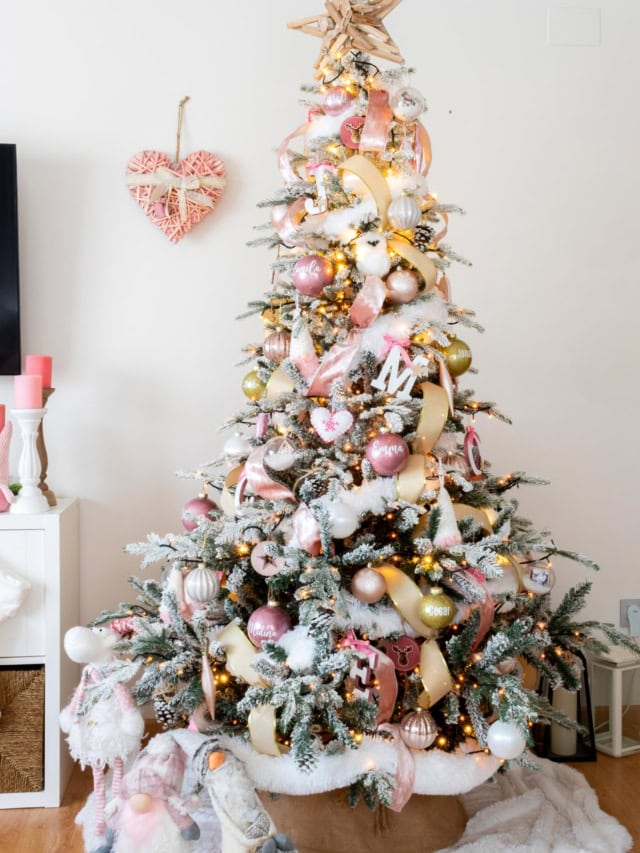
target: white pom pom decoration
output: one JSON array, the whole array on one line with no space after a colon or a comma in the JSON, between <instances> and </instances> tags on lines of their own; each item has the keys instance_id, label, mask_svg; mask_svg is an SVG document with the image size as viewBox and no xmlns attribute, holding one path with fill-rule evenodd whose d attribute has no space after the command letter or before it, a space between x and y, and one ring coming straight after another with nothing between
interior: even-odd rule
<instances>
[{"instance_id":1,"label":"white pom pom decoration","mask_svg":"<svg viewBox=\"0 0 640 853\"><path fill-rule=\"evenodd\" d=\"M316 645L315 640L309 635L307 626L300 625L287 632L279 638L278 644L286 650L287 654L287 664L292 671L297 672L301 672L310 669L313 663L316 650Z\"/></svg>"}]
</instances>

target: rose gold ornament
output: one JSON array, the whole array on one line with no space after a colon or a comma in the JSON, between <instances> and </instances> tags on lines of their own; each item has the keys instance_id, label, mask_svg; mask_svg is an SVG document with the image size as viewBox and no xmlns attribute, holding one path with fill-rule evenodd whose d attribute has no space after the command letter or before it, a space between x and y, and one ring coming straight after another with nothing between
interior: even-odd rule
<instances>
[{"instance_id":1,"label":"rose gold ornament","mask_svg":"<svg viewBox=\"0 0 640 853\"><path fill-rule=\"evenodd\" d=\"M403 470L407 463L409 455L409 448L405 441L399 436L389 433L382 433L369 441L366 447L366 456L376 473L382 476L391 476Z\"/></svg>"},{"instance_id":2,"label":"rose gold ornament","mask_svg":"<svg viewBox=\"0 0 640 853\"><path fill-rule=\"evenodd\" d=\"M291 621L286 611L274 602L270 602L265 606L261 607L252 613L247 623L247 633L250 639L258 648L262 648L264 642L276 642L280 637L291 629Z\"/></svg>"},{"instance_id":3,"label":"rose gold ornament","mask_svg":"<svg viewBox=\"0 0 640 853\"><path fill-rule=\"evenodd\" d=\"M437 726L432 716L429 711L418 708L414 711L407 714L400 723L400 735L405 744L412 749L424 749L430 746L435 741L437 734Z\"/></svg>"},{"instance_id":4,"label":"rose gold ornament","mask_svg":"<svg viewBox=\"0 0 640 853\"><path fill-rule=\"evenodd\" d=\"M279 365L289 355L291 338L290 332L278 329L266 337L263 343L263 352L265 357Z\"/></svg>"},{"instance_id":5,"label":"rose gold ornament","mask_svg":"<svg viewBox=\"0 0 640 853\"><path fill-rule=\"evenodd\" d=\"M295 287L300 293L311 297L319 295L325 287L333 282L334 274L333 265L329 259L321 255L313 254L299 259L293 267L292 280Z\"/></svg>"},{"instance_id":6,"label":"rose gold ornament","mask_svg":"<svg viewBox=\"0 0 640 853\"><path fill-rule=\"evenodd\" d=\"M433 586L430 590L428 594L424 596L418 604L418 614L421 621L429 628L437 629L445 627L453 621L456 610L454 603L449 596L445 594L442 588Z\"/></svg>"},{"instance_id":7,"label":"rose gold ornament","mask_svg":"<svg viewBox=\"0 0 640 853\"><path fill-rule=\"evenodd\" d=\"M354 574L351 584L351 590L355 598L364 603L371 604L378 602L384 595L386 591L386 582L383 576L372 568L367 567L359 570Z\"/></svg>"},{"instance_id":8,"label":"rose gold ornament","mask_svg":"<svg viewBox=\"0 0 640 853\"><path fill-rule=\"evenodd\" d=\"M388 299L395 304L404 304L409 302L414 299L418 292L419 286L418 278L413 271L406 269L397 269L390 274L385 281L385 285Z\"/></svg>"}]
</instances>

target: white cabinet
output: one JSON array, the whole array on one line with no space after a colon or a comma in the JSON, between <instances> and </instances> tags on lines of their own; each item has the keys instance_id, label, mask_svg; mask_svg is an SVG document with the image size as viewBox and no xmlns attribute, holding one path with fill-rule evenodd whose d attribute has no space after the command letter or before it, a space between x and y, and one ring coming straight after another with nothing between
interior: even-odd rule
<instances>
[{"instance_id":1,"label":"white cabinet","mask_svg":"<svg viewBox=\"0 0 640 853\"><path fill-rule=\"evenodd\" d=\"M25 602L14 617L0 624L0 667L15 667L23 665L44 665L44 787L41 791L0 793L0 808L41 807L59 807L71 771L72 762L58 724L59 709L68 702L79 679L81 668L66 657L62 646L64 634L68 628L78 624L79 617L78 504L76 500L64 499L48 512L29 515L0 513L0 567L30 581L31 589Z\"/></svg>"}]
</instances>

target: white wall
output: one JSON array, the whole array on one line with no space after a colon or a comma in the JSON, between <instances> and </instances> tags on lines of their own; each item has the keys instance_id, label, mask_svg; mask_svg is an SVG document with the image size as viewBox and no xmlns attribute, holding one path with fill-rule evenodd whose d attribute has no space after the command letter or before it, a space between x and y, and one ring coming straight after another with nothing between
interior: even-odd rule
<instances>
[{"instance_id":1,"label":"white wall","mask_svg":"<svg viewBox=\"0 0 640 853\"><path fill-rule=\"evenodd\" d=\"M222 3L202 0L89 3L84 0L0 0L0 140L18 143L24 351L53 354L56 390L45 423L52 488L82 500L83 620L128 595L127 575L138 570L136 560L121 553L125 543L179 528L180 508L195 490L173 475L215 456L223 440L217 426L242 403L239 345L256 336L256 323L232 321L249 300L269 287L269 254L244 246L265 216L253 206L280 186L273 149L304 117L298 86L310 78L319 41L286 29L286 21L322 10L321 0ZM634 0L604 0L602 47L549 47L546 43L546 4L537 0L406 0L386 21L431 105L426 121L435 146L431 188L469 212L452 223L451 242L475 267L451 272L456 300L476 310L488 333L468 336L480 374L472 379L479 394L496 401L514 419L514 427L479 421L485 454L499 470L524 469L553 479L546 490L522 490L522 507L540 526L549 525L560 544L579 549L602 561L588 615L616 622L619 597L640 595L634 552L634 485L638 481L636 339L632 321L639 307L636 279L638 170L637 49L640 9ZM175 247L151 225L130 199L122 177L128 157L144 147L173 151L178 100L189 94L181 151L205 148L219 153L228 167L229 189L214 214ZM584 575L581 569L558 564L561 591ZM2 378L0 400L12 404L12 380Z\"/></svg>"}]
</instances>

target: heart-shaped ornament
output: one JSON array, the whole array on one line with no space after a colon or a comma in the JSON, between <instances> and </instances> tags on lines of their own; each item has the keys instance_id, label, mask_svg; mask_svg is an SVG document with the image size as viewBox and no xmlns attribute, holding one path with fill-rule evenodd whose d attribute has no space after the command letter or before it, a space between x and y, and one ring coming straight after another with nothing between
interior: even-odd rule
<instances>
[{"instance_id":1,"label":"heart-shaped ornament","mask_svg":"<svg viewBox=\"0 0 640 853\"><path fill-rule=\"evenodd\" d=\"M334 412L326 408L318 407L311 410L310 417L313 426L320 437L326 443L331 443L339 437L349 431L353 423L353 416L349 411L345 410Z\"/></svg>"},{"instance_id":2,"label":"heart-shaped ornament","mask_svg":"<svg viewBox=\"0 0 640 853\"><path fill-rule=\"evenodd\" d=\"M167 155L162 152L145 150L133 156L128 162L126 181L132 196L150 219L175 243L214 210L226 185L224 163L214 154L202 150L193 152L176 163L171 163Z\"/></svg>"}]
</instances>

